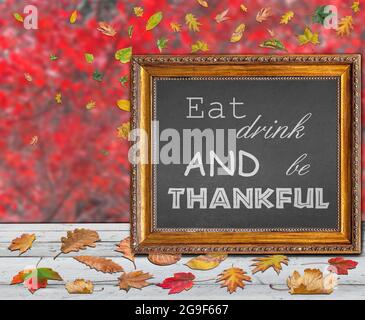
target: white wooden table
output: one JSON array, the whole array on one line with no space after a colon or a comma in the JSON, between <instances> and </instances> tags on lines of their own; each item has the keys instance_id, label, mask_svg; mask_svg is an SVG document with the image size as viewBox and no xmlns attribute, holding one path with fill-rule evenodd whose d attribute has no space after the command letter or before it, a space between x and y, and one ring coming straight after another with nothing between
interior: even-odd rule
<instances>
[{"instance_id":1,"label":"white wooden table","mask_svg":"<svg viewBox=\"0 0 365 320\"><path fill-rule=\"evenodd\" d=\"M25 224L21 225L8 224L0 226L0 299L136 299L150 300L159 299L238 299L242 300L259 299L273 299L277 300L290 299L365 299L365 256L352 256L351 259L359 262L357 268L349 271L349 276L339 276L339 285L332 295L292 296L286 291L273 290L269 287L270 283L279 289L284 289L287 277L295 270L302 271L307 267L318 268L323 271L328 267L322 264L304 265L313 262L326 262L331 256L289 256L289 266L283 266L283 270L278 276L271 268L265 272L252 275L252 282L247 284L244 290L238 288L236 293L230 294L213 281L197 284L191 289L175 295L168 295L168 291L156 286L149 286L140 290L132 289L127 293L117 287L117 280L120 274L105 274L91 269L73 259L74 255L91 255L107 257L122 265L127 272L134 269L132 263L121 256L115 249L115 245L122 239L129 236L129 224ZM95 285L95 292L91 295L71 295L65 290L63 282L51 281L46 289L40 289L32 295L23 285L9 285L13 276L25 268L36 264L42 258L39 266L52 268L60 274L66 282L81 278L93 281ZM214 270L204 271L191 270L183 264L191 257L185 256L175 265L162 267L151 264L146 257L142 256L136 259L137 270L142 270L154 275L153 283L158 283L177 272L191 272L195 274L197 280L215 278L221 271L234 265L244 269L250 275L253 256L235 256L231 255ZM88 228L98 231L101 241L97 243L96 248L88 248L77 253L63 254L54 261L53 257L60 251L60 238L66 235L66 231L71 230L77 227ZM37 238L31 250L19 257L17 252L11 252L7 249L11 241L23 233L35 233Z\"/></svg>"}]
</instances>

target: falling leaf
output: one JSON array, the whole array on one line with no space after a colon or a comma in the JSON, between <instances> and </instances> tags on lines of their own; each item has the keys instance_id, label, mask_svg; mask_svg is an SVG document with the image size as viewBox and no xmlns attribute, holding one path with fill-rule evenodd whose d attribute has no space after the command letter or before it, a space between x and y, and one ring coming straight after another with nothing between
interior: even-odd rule
<instances>
[{"instance_id":1,"label":"falling leaf","mask_svg":"<svg viewBox=\"0 0 365 320\"><path fill-rule=\"evenodd\" d=\"M268 48L280 50L286 50L286 49L284 45L280 40L276 39L269 39L260 44L260 47L264 48Z\"/></svg>"},{"instance_id":2,"label":"falling leaf","mask_svg":"<svg viewBox=\"0 0 365 320\"><path fill-rule=\"evenodd\" d=\"M252 272L253 274L259 271L263 272L267 270L268 268L272 267L278 275L282 269L282 264L288 265L288 261L289 261L287 257L283 255L272 255L270 256L262 257L254 259L253 261L257 261L255 263L251 265L256 267Z\"/></svg>"},{"instance_id":3,"label":"falling leaf","mask_svg":"<svg viewBox=\"0 0 365 320\"><path fill-rule=\"evenodd\" d=\"M128 63L130 61L132 54L132 47L127 47L129 48L125 48L118 50L115 54L115 59L121 62L122 63Z\"/></svg>"},{"instance_id":4,"label":"falling leaf","mask_svg":"<svg viewBox=\"0 0 365 320\"><path fill-rule=\"evenodd\" d=\"M231 294L231 293L236 292L237 287L244 288L245 284L244 281L249 282L251 281L251 277L247 276L245 271L240 268L232 267L231 268L224 270L221 274L220 273L216 282L223 282L220 287L227 287L227 291Z\"/></svg>"},{"instance_id":5,"label":"falling leaf","mask_svg":"<svg viewBox=\"0 0 365 320\"><path fill-rule=\"evenodd\" d=\"M69 294L91 294L93 293L94 287L93 283L90 281L86 281L83 279L77 279L69 283L68 281L65 286L65 287Z\"/></svg>"},{"instance_id":6,"label":"falling leaf","mask_svg":"<svg viewBox=\"0 0 365 320\"><path fill-rule=\"evenodd\" d=\"M227 258L227 254L207 254L205 255L200 255L196 257L189 260L186 264L189 268L193 269L202 270L209 270L215 268L223 261Z\"/></svg>"},{"instance_id":7,"label":"falling leaf","mask_svg":"<svg viewBox=\"0 0 365 320\"><path fill-rule=\"evenodd\" d=\"M50 60L53 61L57 60L58 58L56 55L52 54L50 54Z\"/></svg>"},{"instance_id":8,"label":"falling leaf","mask_svg":"<svg viewBox=\"0 0 365 320\"><path fill-rule=\"evenodd\" d=\"M119 83L120 82L122 86L125 86L128 81L128 76L126 75L124 76L123 76L119 79Z\"/></svg>"},{"instance_id":9,"label":"falling leaf","mask_svg":"<svg viewBox=\"0 0 365 320\"><path fill-rule=\"evenodd\" d=\"M163 17L163 13L161 12L157 12L150 17L147 22L146 29L148 31L154 29L161 21Z\"/></svg>"},{"instance_id":10,"label":"falling leaf","mask_svg":"<svg viewBox=\"0 0 365 320\"><path fill-rule=\"evenodd\" d=\"M227 17L227 15L229 11L229 9L227 9L225 10L217 15L216 15L215 19L217 23L221 23L225 21L230 19L230 17Z\"/></svg>"},{"instance_id":11,"label":"falling leaf","mask_svg":"<svg viewBox=\"0 0 365 320\"><path fill-rule=\"evenodd\" d=\"M31 75L28 73L24 73L24 76L27 81L30 82L33 80Z\"/></svg>"},{"instance_id":12,"label":"falling leaf","mask_svg":"<svg viewBox=\"0 0 365 320\"><path fill-rule=\"evenodd\" d=\"M359 1L354 1L351 7L351 9L352 9L354 13L358 13L360 10L360 5Z\"/></svg>"},{"instance_id":13,"label":"falling leaf","mask_svg":"<svg viewBox=\"0 0 365 320\"><path fill-rule=\"evenodd\" d=\"M134 27L132 24L131 26L129 26L128 30L128 34L129 38L132 38Z\"/></svg>"},{"instance_id":14,"label":"falling leaf","mask_svg":"<svg viewBox=\"0 0 365 320\"><path fill-rule=\"evenodd\" d=\"M200 30L201 23L199 22L193 14L189 13L190 14L186 14L185 18L185 22L190 30L195 32L199 32Z\"/></svg>"},{"instance_id":15,"label":"falling leaf","mask_svg":"<svg viewBox=\"0 0 365 320\"><path fill-rule=\"evenodd\" d=\"M150 253L148 256L148 260L152 263L156 265L163 266L171 265L176 263L177 262L181 259L181 255L179 254L170 254L154 253Z\"/></svg>"},{"instance_id":16,"label":"falling leaf","mask_svg":"<svg viewBox=\"0 0 365 320\"><path fill-rule=\"evenodd\" d=\"M316 45L320 43L319 40L318 33L313 33L309 27L306 27L303 34L298 36L298 40L301 46L309 43L311 43L314 45Z\"/></svg>"},{"instance_id":17,"label":"falling leaf","mask_svg":"<svg viewBox=\"0 0 365 320\"><path fill-rule=\"evenodd\" d=\"M157 46L160 52L167 47L168 39L164 38L161 38L157 40Z\"/></svg>"},{"instance_id":18,"label":"falling leaf","mask_svg":"<svg viewBox=\"0 0 365 320\"><path fill-rule=\"evenodd\" d=\"M348 270L351 269L355 269L358 264L358 262L351 260L345 260L344 258L340 257L335 257L337 258L332 258L328 260L328 262L330 265L327 270L335 273L339 275L348 275Z\"/></svg>"},{"instance_id":19,"label":"falling leaf","mask_svg":"<svg viewBox=\"0 0 365 320\"><path fill-rule=\"evenodd\" d=\"M96 69L93 73L93 79L96 81L101 82L103 80L104 74L97 70Z\"/></svg>"},{"instance_id":20,"label":"falling leaf","mask_svg":"<svg viewBox=\"0 0 365 320\"><path fill-rule=\"evenodd\" d=\"M171 22L170 25L171 29L175 32L180 32L182 27L181 24L175 22Z\"/></svg>"},{"instance_id":21,"label":"falling leaf","mask_svg":"<svg viewBox=\"0 0 365 320\"><path fill-rule=\"evenodd\" d=\"M127 139L130 131L130 124L131 123L128 122L124 123L120 126L117 129L117 134L118 138Z\"/></svg>"},{"instance_id":22,"label":"falling leaf","mask_svg":"<svg viewBox=\"0 0 365 320\"><path fill-rule=\"evenodd\" d=\"M132 271L134 272L123 273L119 279L119 288L124 290L128 292L130 288L133 288L140 289L147 286L151 284L146 281L147 280L153 278L152 274L146 273L142 272L144 271Z\"/></svg>"},{"instance_id":23,"label":"falling leaf","mask_svg":"<svg viewBox=\"0 0 365 320\"><path fill-rule=\"evenodd\" d=\"M191 289L194 285L193 281L196 277L191 273L179 272L181 273L174 273L174 275L175 276L164 279L162 283L156 285L164 289L170 289L168 293L169 294L174 294L179 293L185 290L187 291Z\"/></svg>"},{"instance_id":24,"label":"falling leaf","mask_svg":"<svg viewBox=\"0 0 365 320\"><path fill-rule=\"evenodd\" d=\"M317 269L305 269L302 277L298 271L294 271L292 275L287 279L287 284L290 290L290 294L328 294L332 293L334 288L337 284L337 278L333 272L324 277L322 272Z\"/></svg>"},{"instance_id":25,"label":"falling leaf","mask_svg":"<svg viewBox=\"0 0 365 320\"><path fill-rule=\"evenodd\" d=\"M86 109L89 110L91 110L95 108L96 106L96 102L92 100L90 100L86 105Z\"/></svg>"},{"instance_id":26,"label":"falling leaf","mask_svg":"<svg viewBox=\"0 0 365 320\"><path fill-rule=\"evenodd\" d=\"M340 20L339 25L337 29L337 35L341 37L350 35L351 31L353 28L352 22L353 22L352 16L346 16Z\"/></svg>"},{"instance_id":27,"label":"falling leaf","mask_svg":"<svg viewBox=\"0 0 365 320\"><path fill-rule=\"evenodd\" d=\"M316 9L314 14L312 17L312 22L314 23L318 23L322 25L323 25L327 17L331 15L331 12L327 12L326 8L327 6L328 5L324 5L317 8Z\"/></svg>"},{"instance_id":28,"label":"falling leaf","mask_svg":"<svg viewBox=\"0 0 365 320\"><path fill-rule=\"evenodd\" d=\"M36 239L35 234L22 234L21 236L13 240L12 241L12 242L8 248L9 250L14 251L19 250L19 255L23 254L24 253L31 248L33 243L35 240Z\"/></svg>"},{"instance_id":29,"label":"falling leaf","mask_svg":"<svg viewBox=\"0 0 365 320\"><path fill-rule=\"evenodd\" d=\"M100 237L96 231L82 228L76 228L75 230L67 232L67 236L61 238L61 252L66 254L72 252L78 252L79 250L83 250L88 247L92 247L92 248L96 246L95 242L100 241Z\"/></svg>"},{"instance_id":30,"label":"falling leaf","mask_svg":"<svg viewBox=\"0 0 365 320\"><path fill-rule=\"evenodd\" d=\"M206 42L198 40L195 44L192 45L192 53L194 53L200 51L205 52L209 50L208 45Z\"/></svg>"},{"instance_id":31,"label":"falling leaf","mask_svg":"<svg viewBox=\"0 0 365 320\"><path fill-rule=\"evenodd\" d=\"M38 141L38 136L34 136L31 138L30 145L36 145Z\"/></svg>"},{"instance_id":32,"label":"falling leaf","mask_svg":"<svg viewBox=\"0 0 365 320\"><path fill-rule=\"evenodd\" d=\"M240 8L243 12L247 12L248 10L248 9L243 3L242 5L241 3Z\"/></svg>"},{"instance_id":33,"label":"falling leaf","mask_svg":"<svg viewBox=\"0 0 365 320\"><path fill-rule=\"evenodd\" d=\"M63 280L59 274L53 270L49 268L35 268L31 269L24 270L15 275L11 281L11 285L22 283L26 284L25 285L32 294L36 291L41 288L47 288L48 280L52 280L61 281Z\"/></svg>"},{"instance_id":34,"label":"falling leaf","mask_svg":"<svg viewBox=\"0 0 365 320\"><path fill-rule=\"evenodd\" d=\"M108 36L115 36L116 32L114 28L110 25L104 22L99 22L99 28L98 26L97 30Z\"/></svg>"},{"instance_id":35,"label":"falling leaf","mask_svg":"<svg viewBox=\"0 0 365 320\"><path fill-rule=\"evenodd\" d=\"M267 29L267 30L270 35L270 36L274 38L276 36L275 31L271 29Z\"/></svg>"},{"instance_id":36,"label":"falling leaf","mask_svg":"<svg viewBox=\"0 0 365 320\"><path fill-rule=\"evenodd\" d=\"M84 55L86 62L91 64L94 60L94 55L90 53L85 53Z\"/></svg>"},{"instance_id":37,"label":"falling leaf","mask_svg":"<svg viewBox=\"0 0 365 320\"><path fill-rule=\"evenodd\" d=\"M245 24L240 24L235 30L231 37L230 42L234 43L240 41L242 37L245 30Z\"/></svg>"},{"instance_id":38,"label":"falling leaf","mask_svg":"<svg viewBox=\"0 0 365 320\"><path fill-rule=\"evenodd\" d=\"M142 17L144 12L143 8L141 7L135 7L133 8L134 14L138 17Z\"/></svg>"},{"instance_id":39,"label":"falling leaf","mask_svg":"<svg viewBox=\"0 0 365 320\"><path fill-rule=\"evenodd\" d=\"M104 273L113 273L122 272L123 268L118 264L109 259L103 257L87 256L75 256L74 259L88 266L92 269L103 272Z\"/></svg>"},{"instance_id":40,"label":"falling leaf","mask_svg":"<svg viewBox=\"0 0 365 320\"><path fill-rule=\"evenodd\" d=\"M130 111L130 101L128 100L119 100L118 99L117 104L119 108L120 109L124 111Z\"/></svg>"},{"instance_id":41,"label":"falling leaf","mask_svg":"<svg viewBox=\"0 0 365 320\"><path fill-rule=\"evenodd\" d=\"M130 237L128 237L124 239L120 241L121 242L117 245L117 249L114 251L121 252L123 255L123 257L129 260L135 265L135 258L131 248L131 241Z\"/></svg>"},{"instance_id":42,"label":"falling leaf","mask_svg":"<svg viewBox=\"0 0 365 320\"><path fill-rule=\"evenodd\" d=\"M23 22L24 20L24 18L18 13L13 13L13 17L19 22Z\"/></svg>"},{"instance_id":43,"label":"falling leaf","mask_svg":"<svg viewBox=\"0 0 365 320\"><path fill-rule=\"evenodd\" d=\"M203 0L197 0L198 3L203 7L207 8L209 6L207 1Z\"/></svg>"},{"instance_id":44,"label":"falling leaf","mask_svg":"<svg viewBox=\"0 0 365 320\"><path fill-rule=\"evenodd\" d=\"M55 96L55 100L57 104L61 104L62 102L62 94L61 93L57 93Z\"/></svg>"},{"instance_id":45,"label":"falling leaf","mask_svg":"<svg viewBox=\"0 0 365 320\"><path fill-rule=\"evenodd\" d=\"M272 11L270 7L266 7L268 8L263 8L258 12L256 17L256 21L260 23L266 21L271 15L272 17Z\"/></svg>"},{"instance_id":46,"label":"falling leaf","mask_svg":"<svg viewBox=\"0 0 365 320\"><path fill-rule=\"evenodd\" d=\"M72 25L73 24L76 22L78 15L78 13L76 9L75 11L73 11L69 19L69 21Z\"/></svg>"},{"instance_id":47,"label":"falling leaf","mask_svg":"<svg viewBox=\"0 0 365 320\"><path fill-rule=\"evenodd\" d=\"M287 12L281 17L280 24L287 24L291 21L294 16L294 12L293 11L289 11Z\"/></svg>"}]
</instances>

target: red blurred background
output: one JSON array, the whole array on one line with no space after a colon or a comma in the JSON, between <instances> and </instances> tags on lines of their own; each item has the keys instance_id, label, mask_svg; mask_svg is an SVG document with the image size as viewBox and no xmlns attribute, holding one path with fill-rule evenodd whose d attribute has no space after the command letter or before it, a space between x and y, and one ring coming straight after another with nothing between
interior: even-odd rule
<instances>
[{"instance_id":1,"label":"red blurred background","mask_svg":"<svg viewBox=\"0 0 365 320\"><path fill-rule=\"evenodd\" d=\"M363 53L365 41L365 6L356 13L351 9L353 1L233 0L206 0L209 5L206 9L195 0L118 0L32 1L0 0L0 213L0 222L122 222L129 220L129 184L128 141L118 136L117 128L129 120L129 112L121 110L116 106L119 99L129 99L129 81L122 84L120 79L129 75L129 65L121 63L114 58L115 51L132 46L134 54L160 54L156 41L162 38L168 39L167 46L162 52L168 54L190 54L192 44L199 40L206 42L210 50L205 53L248 54L269 54L282 52L258 47L264 41L270 39L269 28L286 47L288 53ZM331 4L338 8L339 18L352 15L354 28L348 36L338 37L336 31L325 29L321 24L312 24L312 16L318 6ZM14 13L23 14L24 7L31 4L38 8L38 30L26 30L21 22L14 19ZM299 46L297 35L302 34L306 25L319 34L320 44ZM186 13L193 13L201 23L200 32L190 32L184 22ZM150 31L145 30L146 22L151 15L159 11L163 12L163 19L157 27ZM241 23L246 23L246 30L241 41L233 44L229 41L234 29ZM256 14L262 7L271 7L273 15L262 23L255 22ZM112 25L116 32L115 36L108 36L97 30L100 21ZM279 24L281 15L290 10L294 12L294 18L287 24ZM226 9L230 19L218 24L214 18ZM182 32L173 32L170 26L171 21L182 25ZM143 7L143 17L136 17L133 7ZM85 60L84 53L93 53L94 60L91 64ZM76 23L70 23L70 16L75 9L78 13ZM86 107L92 100L96 105L90 109ZM129 38L128 29L133 25L133 34ZM241 3L247 7L247 13L240 9ZM54 99L57 94L61 94L61 100Z\"/></svg>"}]
</instances>

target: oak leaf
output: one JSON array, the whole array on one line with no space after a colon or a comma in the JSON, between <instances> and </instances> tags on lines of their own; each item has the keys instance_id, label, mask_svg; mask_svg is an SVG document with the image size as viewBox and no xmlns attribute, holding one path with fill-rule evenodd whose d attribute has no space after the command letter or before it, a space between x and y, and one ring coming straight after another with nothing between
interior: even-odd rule
<instances>
[{"instance_id":1,"label":"oak leaf","mask_svg":"<svg viewBox=\"0 0 365 320\"><path fill-rule=\"evenodd\" d=\"M309 27L306 27L303 34L302 35L298 35L298 40L301 46L309 43L311 43L314 45L316 45L320 43L318 33L314 32L314 34Z\"/></svg>"},{"instance_id":2,"label":"oak leaf","mask_svg":"<svg viewBox=\"0 0 365 320\"><path fill-rule=\"evenodd\" d=\"M213 254L200 255L189 260L186 264L189 268L193 269L202 270L209 270L215 268L223 261L227 258L227 254L219 254L211 253Z\"/></svg>"},{"instance_id":3,"label":"oak leaf","mask_svg":"<svg viewBox=\"0 0 365 320\"><path fill-rule=\"evenodd\" d=\"M185 15L185 22L190 30L195 32L199 32L201 24L193 14L189 13Z\"/></svg>"},{"instance_id":4,"label":"oak leaf","mask_svg":"<svg viewBox=\"0 0 365 320\"><path fill-rule=\"evenodd\" d=\"M271 15L272 17L272 11L270 7L266 7L268 8L263 8L258 12L256 17L256 21L260 23L266 21Z\"/></svg>"},{"instance_id":5,"label":"oak leaf","mask_svg":"<svg viewBox=\"0 0 365 320\"><path fill-rule=\"evenodd\" d=\"M351 260L345 260L344 258L340 257L335 257L337 258L332 258L328 260L328 262L330 265L327 270L335 273L339 275L348 275L348 270L351 269L355 269L358 264L358 262Z\"/></svg>"},{"instance_id":6,"label":"oak leaf","mask_svg":"<svg viewBox=\"0 0 365 320\"><path fill-rule=\"evenodd\" d=\"M222 12L216 15L215 19L217 23L221 23L225 21L230 19L230 17L227 17L227 15L229 11L229 9L227 9Z\"/></svg>"},{"instance_id":7,"label":"oak leaf","mask_svg":"<svg viewBox=\"0 0 365 320\"><path fill-rule=\"evenodd\" d=\"M9 250L14 251L19 250L19 255L23 254L24 253L31 248L33 243L35 240L36 239L35 234L22 234L21 236L13 240L12 241L12 242L8 248ZM31 144L35 144L36 142L31 143Z\"/></svg>"},{"instance_id":8,"label":"oak leaf","mask_svg":"<svg viewBox=\"0 0 365 320\"><path fill-rule=\"evenodd\" d=\"M278 275L282 269L282 264L288 265L288 261L289 261L287 257L283 255L272 255L270 256L257 258L252 261L256 261L255 263L250 266L255 266L255 269L251 270L253 274L259 271L263 272L267 270L268 268L272 267Z\"/></svg>"},{"instance_id":9,"label":"oak leaf","mask_svg":"<svg viewBox=\"0 0 365 320\"><path fill-rule=\"evenodd\" d=\"M341 37L350 35L351 31L353 28L352 22L353 22L352 16L346 16L340 20L339 25L337 29L337 35Z\"/></svg>"},{"instance_id":10,"label":"oak leaf","mask_svg":"<svg viewBox=\"0 0 365 320\"><path fill-rule=\"evenodd\" d=\"M99 31L105 35L110 36L112 37L116 35L116 30L110 25L104 22L99 22L99 25L97 29Z\"/></svg>"},{"instance_id":11,"label":"oak leaf","mask_svg":"<svg viewBox=\"0 0 365 320\"><path fill-rule=\"evenodd\" d=\"M282 15L280 22L280 24L287 24L291 21L294 16L294 12L293 11L290 11L286 12L286 13Z\"/></svg>"},{"instance_id":12,"label":"oak leaf","mask_svg":"<svg viewBox=\"0 0 365 320\"><path fill-rule=\"evenodd\" d=\"M94 289L94 286L92 282L91 281L87 281L83 279L77 279L73 281L66 283L65 287L69 294L92 294Z\"/></svg>"},{"instance_id":13,"label":"oak leaf","mask_svg":"<svg viewBox=\"0 0 365 320\"><path fill-rule=\"evenodd\" d=\"M74 259L88 266L92 269L103 272L104 273L113 273L122 272L123 268L118 264L109 259L103 257L87 256L75 256Z\"/></svg>"},{"instance_id":14,"label":"oak leaf","mask_svg":"<svg viewBox=\"0 0 365 320\"><path fill-rule=\"evenodd\" d=\"M135 257L133 251L132 253L131 245L131 241L130 237L128 237L124 239L120 241L121 242L117 245L117 249L115 251L122 253L124 258L125 258L131 261L134 265L135 267Z\"/></svg>"},{"instance_id":15,"label":"oak leaf","mask_svg":"<svg viewBox=\"0 0 365 320\"><path fill-rule=\"evenodd\" d=\"M177 262L181 259L181 255L179 254L166 254L154 253L150 253L148 256L148 260L152 263L156 265L163 266L171 265L176 263Z\"/></svg>"},{"instance_id":16,"label":"oak leaf","mask_svg":"<svg viewBox=\"0 0 365 320\"><path fill-rule=\"evenodd\" d=\"M174 273L174 275L175 276L164 279L162 283L156 285L164 289L170 289L168 293L169 294L174 294L179 293L185 290L189 290L193 287L194 283L195 276L191 273L179 272L181 273Z\"/></svg>"},{"instance_id":17,"label":"oak leaf","mask_svg":"<svg viewBox=\"0 0 365 320\"><path fill-rule=\"evenodd\" d=\"M148 31L154 29L161 21L163 17L163 13L161 12L157 12L151 16L147 22L146 29Z\"/></svg>"},{"instance_id":18,"label":"oak leaf","mask_svg":"<svg viewBox=\"0 0 365 320\"><path fill-rule=\"evenodd\" d=\"M227 287L227 291L231 294L231 293L236 292L237 287L244 288L245 284L244 281L249 282L251 281L251 277L247 276L245 271L240 268L232 267L231 268L224 270L221 274L220 273L216 282L223 282L220 287Z\"/></svg>"},{"instance_id":19,"label":"oak leaf","mask_svg":"<svg viewBox=\"0 0 365 320\"><path fill-rule=\"evenodd\" d=\"M82 228L81 229L77 228L77 229L67 232L67 237L62 237L61 240L62 243L61 248L61 252L66 254L71 252L75 252L86 249L86 247L94 247L96 246L95 242L100 241L100 237L96 231Z\"/></svg>"},{"instance_id":20,"label":"oak leaf","mask_svg":"<svg viewBox=\"0 0 365 320\"><path fill-rule=\"evenodd\" d=\"M242 37L245 30L245 24L240 24L235 30L231 37L230 42L234 43L240 41Z\"/></svg>"},{"instance_id":21,"label":"oak leaf","mask_svg":"<svg viewBox=\"0 0 365 320\"><path fill-rule=\"evenodd\" d=\"M140 289L149 285L151 285L152 284L145 281L154 277L152 275L148 273L144 273L143 271L132 271L134 272L123 273L119 279L119 288L124 290L128 292L130 288L133 288Z\"/></svg>"}]
</instances>

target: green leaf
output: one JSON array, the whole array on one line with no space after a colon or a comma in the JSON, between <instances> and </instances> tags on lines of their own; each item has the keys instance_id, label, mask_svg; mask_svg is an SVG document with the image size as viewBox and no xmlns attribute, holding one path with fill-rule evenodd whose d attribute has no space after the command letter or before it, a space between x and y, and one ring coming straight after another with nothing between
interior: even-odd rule
<instances>
[{"instance_id":1,"label":"green leaf","mask_svg":"<svg viewBox=\"0 0 365 320\"><path fill-rule=\"evenodd\" d=\"M148 31L154 29L161 21L163 17L163 13L162 12L158 12L154 14L149 18L149 19L146 26L146 30Z\"/></svg>"},{"instance_id":2,"label":"green leaf","mask_svg":"<svg viewBox=\"0 0 365 320\"><path fill-rule=\"evenodd\" d=\"M102 81L104 74L96 70L97 71L94 71L93 75L93 79L100 82Z\"/></svg>"},{"instance_id":3,"label":"green leaf","mask_svg":"<svg viewBox=\"0 0 365 320\"><path fill-rule=\"evenodd\" d=\"M122 63L128 63L130 61L132 54L132 47L128 47L128 48L121 49L116 52L115 55L115 59L121 62Z\"/></svg>"},{"instance_id":4,"label":"green leaf","mask_svg":"<svg viewBox=\"0 0 365 320\"><path fill-rule=\"evenodd\" d=\"M126 75L122 77L119 79L119 80L122 86L125 86L128 81L128 76Z\"/></svg>"},{"instance_id":5,"label":"green leaf","mask_svg":"<svg viewBox=\"0 0 365 320\"><path fill-rule=\"evenodd\" d=\"M50 60L53 61L57 60L58 58L56 55L52 54L50 54Z\"/></svg>"},{"instance_id":6,"label":"green leaf","mask_svg":"<svg viewBox=\"0 0 365 320\"><path fill-rule=\"evenodd\" d=\"M57 280L62 281L62 279L60 275L56 272L50 268L39 268L37 269L38 273L38 277L41 279L53 280Z\"/></svg>"},{"instance_id":7,"label":"green leaf","mask_svg":"<svg viewBox=\"0 0 365 320\"><path fill-rule=\"evenodd\" d=\"M164 38L161 38L157 40L157 46L160 52L167 47L168 39Z\"/></svg>"},{"instance_id":8,"label":"green leaf","mask_svg":"<svg viewBox=\"0 0 365 320\"><path fill-rule=\"evenodd\" d=\"M286 52L286 49L283 43L280 41L276 39L271 39L264 41L261 45L260 43L260 47L264 48L268 48L280 50L285 50Z\"/></svg>"},{"instance_id":9,"label":"green leaf","mask_svg":"<svg viewBox=\"0 0 365 320\"><path fill-rule=\"evenodd\" d=\"M129 38L132 38L134 27L132 24L131 26L129 26L128 30L128 34Z\"/></svg>"},{"instance_id":10,"label":"green leaf","mask_svg":"<svg viewBox=\"0 0 365 320\"><path fill-rule=\"evenodd\" d=\"M23 22L24 20L24 19L19 13L15 12L16 13L13 13L14 18L19 22Z\"/></svg>"},{"instance_id":11,"label":"green leaf","mask_svg":"<svg viewBox=\"0 0 365 320\"><path fill-rule=\"evenodd\" d=\"M324 5L319 7L315 10L314 16L313 14L312 18L312 22L314 23L318 23L322 25L324 24L324 20L329 16L332 14L329 12L326 13L324 12L327 5Z\"/></svg>"},{"instance_id":12,"label":"green leaf","mask_svg":"<svg viewBox=\"0 0 365 320\"><path fill-rule=\"evenodd\" d=\"M86 59L87 63L92 63L94 61L94 57L93 54L89 53L85 53L84 55L85 57L85 61Z\"/></svg>"}]
</instances>

